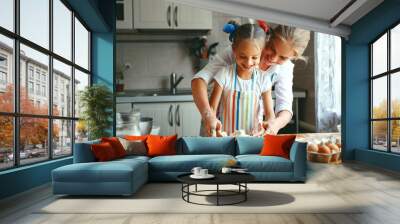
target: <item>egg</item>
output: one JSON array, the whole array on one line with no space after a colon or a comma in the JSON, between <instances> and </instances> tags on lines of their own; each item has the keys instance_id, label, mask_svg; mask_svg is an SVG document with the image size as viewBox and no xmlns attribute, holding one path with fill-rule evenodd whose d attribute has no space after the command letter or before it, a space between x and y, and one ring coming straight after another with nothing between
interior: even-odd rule
<instances>
[{"instance_id":1,"label":"egg","mask_svg":"<svg viewBox=\"0 0 400 224\"><path fill-rule=\"evenodd\" d=\"M318 146L317 145L312 143L308 143L307 151L312 152L317 152L318 150Z\"/></svg>"},{"instance_id":2,"label":"egg","mask_svg":"<svg viewBox=\"0 0 400 224\"><path fill-rule=\"evenodd\" d=\"M339 152L339 148L336 144L332 143L327 143L326 146L328 146L330 149L332 153Z\"/></svg>"},{"instance_id":3,"label":"egg","mask_svg":"<svg viewBox=\"0 0 400 224\"><path fill-rule=\"evenodd\" d=\"M331 151L329 147L324 144L320 144L319 146L318 144L318 153L329 154L331 153Z\"/></svg>"}]
</instances>

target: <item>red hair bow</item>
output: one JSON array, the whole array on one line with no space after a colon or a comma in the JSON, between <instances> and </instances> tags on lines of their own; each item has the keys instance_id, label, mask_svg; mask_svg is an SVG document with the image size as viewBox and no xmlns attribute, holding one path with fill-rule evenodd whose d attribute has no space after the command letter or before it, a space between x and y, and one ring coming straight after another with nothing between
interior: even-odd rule
<instances>
[{"instance_id":1,"label":"red hair bow","mask_svg":"<svg viewBox=\"0 0 400 224\"><path fill-rule=\"evenodd\" d=\"M269 28L268 24L264 21L262 20L257 20L258 25L266 32L268 32Z\"/></svg>"}]
</instances>

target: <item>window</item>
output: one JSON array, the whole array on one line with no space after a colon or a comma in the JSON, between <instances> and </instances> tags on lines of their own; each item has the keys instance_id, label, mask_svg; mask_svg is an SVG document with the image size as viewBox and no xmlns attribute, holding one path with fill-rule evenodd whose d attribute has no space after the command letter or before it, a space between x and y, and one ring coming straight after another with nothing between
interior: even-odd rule
<instances>
[{"instance_id":1,"label":"window","mask_svg":"<svg viewBox=\"0 0 400 224\"><path fill-rule=\"evenodd\" d=\"M382 35L370 44L371 60L371 73L370 77L371 87L371 117L370 121L371 125L371 149L393 153L400 153L400 94L398 87L400 84L400 24L399 24L389 29Z\"/></svg>"},{"instance_id":2,"label":"window","mask_svg":"<svg viewBox=\"0 0 400 224\"><path fill-rule=\"evenodd\" d=\"M28 72L30 81L31 80L35 79L34 78L34 71L32 70L34 70L32 66L29 66L29 71Z\"/></svg>"},{"instance_id":3,"label":"window","mask_svg":"<svg viewBox=\"0 0 400 224\"><path fill-rule=\"evenodd\" d=\"M34 92L34 85L32 81L29 81L28 84L28 92L29 94L33 94Z\"/></svg>"},{"instance_id":4,"label":"window","mask_svg":"<svg viewBox=\"0 0 400 224\"><path fill-rule=\"evenodd\" d=\"M43 86L42 84L42 96L46 97L46 86Z\"/></svg>"},{"instance_id":5,"label":"window","mask_svg":"<svg viewBox=\"0 0 400 224\"><path fill-rule=\"evenodd\" d=\"M76 132L79 131L79 140L87 140L86 126L75 127L79 118L79 113L74 113L76 104L79 99L78 93L84 86L88 86L91 74L90 67L90 32L87 27L77 16L65 0L0 0L0 26L5 29L0 29L0 83L6 82L8 88L0 89L0 170L10 169L29 164L41 162L65 156L72 155ZM14 2L19 3L18 12L14 13ZM19 87L15 88L15 76L19 82ZM14 134L14 129L20 130ZM12 60L19 57L19 61ZM14 21L20 22L14 25ZM17 95L14 91L19 91Z\"/></svg>"}]
</instances>

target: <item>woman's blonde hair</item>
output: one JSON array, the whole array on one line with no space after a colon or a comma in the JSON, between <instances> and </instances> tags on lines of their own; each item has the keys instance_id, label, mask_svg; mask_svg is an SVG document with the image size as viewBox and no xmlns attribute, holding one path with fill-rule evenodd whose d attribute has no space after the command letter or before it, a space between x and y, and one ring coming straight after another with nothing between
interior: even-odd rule
<instances>
[{"instance_id":1,"label":"woman's blonde hair","mask_svg":"<svg viewBox=\"0 0 400 224\"><path fill-rule=\"evenodd\" d=\"M291 44L295 53L294 59L296 60L298 59L306 61L306 57L302 56L309 42L310 38L310 31L294 27L287 26L283 25L278 25L278 26L271 30L271 35L269 39L270 40L274 38L279 38L282 40Z\"/></svg>"}]
</instances>

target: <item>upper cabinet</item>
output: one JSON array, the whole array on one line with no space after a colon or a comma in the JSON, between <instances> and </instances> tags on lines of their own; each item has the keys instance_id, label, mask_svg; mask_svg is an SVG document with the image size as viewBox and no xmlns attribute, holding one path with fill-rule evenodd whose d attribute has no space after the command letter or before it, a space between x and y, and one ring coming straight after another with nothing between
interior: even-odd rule
<instances>
[{"instance_id":1,"label":"upper cabinet","mask_svg":"<svg viewBox=\"0 0 400 224\"><path fill-rule=\"evenodd\" d=\"M208 30L212 29L212 13L209 11L163 0L117 0L117 29L141 29L182 30Z\"/></svg>"},{"instance_id":2,"label":"upper cabinet","mask_svg":"<svg viewBox=\"0 0 400 224\"><path fill-rule=\"evenodd\" d=\"M133 29L133 1L131 0L116 0L116 25L117 29Z\"/></svg>"}]
</instances>

